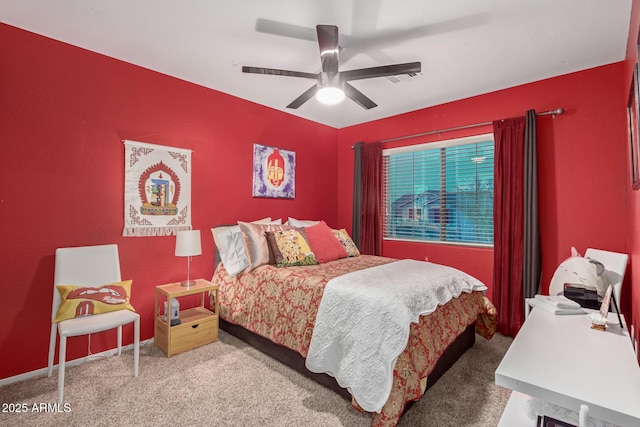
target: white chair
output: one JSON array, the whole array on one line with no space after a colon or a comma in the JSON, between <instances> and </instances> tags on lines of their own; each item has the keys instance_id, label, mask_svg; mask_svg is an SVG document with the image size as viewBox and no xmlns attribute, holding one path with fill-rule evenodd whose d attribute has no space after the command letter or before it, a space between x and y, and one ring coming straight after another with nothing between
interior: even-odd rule
<instances>
[{"instance_id":1,"label":"white chair","mask_svg":"<svg viewBox=\"0 0 640 427\"><path fill-rule=\"evenodd\" d=\"M138 377L139 353L139 337L140 315L129 310L122 310L64 320L57 323L53 322L61 302L61 296L55 285L81 285L91 287L97 287L108 284L121 281L120 265L117 244L106 245L65 248L56 249L52 312L52 321L48 360L48 377L52 375L57 334L60 334L58 377L58 403L63 404L63 394L67 337L91 334L111 329L117 328L117 340L118 354L120 354L122 345L122 325L134 322L134 376Z\"/></svg>"},{"instance_id":2,"label":"white chair","mask_svg":"<svg viewBox=\"0 0 640 427\"><path fill-rule=\"evenodd\" d=\"M604 266L608 281L613 287L613 292L618 306L620 306L621 298L621 290L629 258L627 254L612 252L598 249L588 248L585 253L584 256L601 262Z\"/></svg>"}]
</instances>

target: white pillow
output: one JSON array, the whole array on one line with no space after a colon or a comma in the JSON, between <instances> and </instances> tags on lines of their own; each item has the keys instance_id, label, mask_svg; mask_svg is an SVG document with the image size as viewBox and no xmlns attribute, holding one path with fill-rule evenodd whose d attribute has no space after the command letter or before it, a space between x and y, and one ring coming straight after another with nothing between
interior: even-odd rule
<instances>
[{"instance_id":1,"label":"white pillow","mask_svg":"<svg viewBox=\"0 0 640 427\"><path fill-rule=\"evenodd\" d=\"M271 220L273 219L269 216L259 220L251 221L251 223L262 224L270 224L275 222ZM281 219L279 219L274 221L279 221L279 223L281 223Z\"/></svg>"},{"instance_id":2,"label":"white pillow","mask_svg":"<svg viewBox=\"0 0 640 427\"><path fill-rule=\"evenodd\" d=\"M221 261L225 267L229 275L234 276L248 267L249 263L244 245L241 231L238 225L211 228L215 244L219 252ZM271 217L267 217L260 220L253 221L253 223L262 224L268 224L272 223ZM275 220L280 222L282 220Z\"/></svg>"},{"instance_id":3,"label":"white pillow","mask_svg":"<svg viewBox=\"0 0 640 427\"><path fill-rule=\"evenodd\" d=\"M288 217L288 219L287 224L291 226L298 227L304 227L316 225L320 223L319 219L318 221L312 220L300 220L290 217Z\"/></svg>"},{"instance_id":4,"label":"white pillow","mask_svg":"<svg viewBox=\"0 0 640 427\"><path fill-rule=\"evenodd\" d=\"M221 262L225 267L229 275L234 276L245 269L249 265L244 246L241 232L239 226L234 226L211 228L215 244L219 251Z\"/></svg>"}]
</instances>

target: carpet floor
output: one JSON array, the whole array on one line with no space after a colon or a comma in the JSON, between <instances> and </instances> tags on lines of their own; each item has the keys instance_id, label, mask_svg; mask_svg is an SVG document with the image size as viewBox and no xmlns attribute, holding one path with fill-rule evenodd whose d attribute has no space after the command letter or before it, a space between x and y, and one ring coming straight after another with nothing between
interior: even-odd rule
<instances>
[{"instance_id":1,"label":"carpet floor","mask_svg":"<svg viewBox=\"0 0 640 427\"><path fill-rule=\"evenodd\" d=\"M342 397L267 356L225 332L220 330L219 341L169 358L153 344L141 346L139 377L132 377L133 351L128 349L119 356L105 357L67 368L64 392L65 406L58 409L50 403L57 401L57 370L51 378L40 376L0 387L0 402L3 406L0 415L0 425L9 426L245 426L267 427L282 426L329 427L333 426L370 427L371 415L357 411ZM402 418L398 426L415 427L496 426L511 392L494 384L494 373L512 340L497 334L490 342L478 336L475 344ZM16 412L16 407L25 411Z\"/></svg>"}]
</instances>

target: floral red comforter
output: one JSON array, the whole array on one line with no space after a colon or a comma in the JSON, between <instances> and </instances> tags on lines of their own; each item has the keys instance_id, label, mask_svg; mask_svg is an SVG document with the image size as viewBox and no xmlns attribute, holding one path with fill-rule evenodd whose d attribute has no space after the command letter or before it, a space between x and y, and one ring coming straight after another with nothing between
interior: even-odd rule
<instances>
[{"instance_id":1,"label":"floral red comforter","mask_svg":"<svg viewBox=\"0 0 640 427\"><path fill-rule=\"evenodd\" d=\"M364 255L311 266L280 268L271 265L261 266L249 273L241 273L234 277L228 275L221 263L214 274L213 282L219 285L220 297L220 315L226 321L239 325L276 343L287 347L306 357L308 352L318 307L321 299L325 284L332 278L350 272L395 261L395 259ZM421 316L419 324L411 323L409 341L405 350L398 358L394 371L393 385L390 397L380 413L373 414L372 426L391 426L396 425L407 403L417 399L424 393L427 377L446 348L471 324L476 323L476 332L489 340L496 330L496 309L481 291L461 294L428 316ZM359 409L357 403L353 401L354 406Z\"/></svg>"}]
</instances>

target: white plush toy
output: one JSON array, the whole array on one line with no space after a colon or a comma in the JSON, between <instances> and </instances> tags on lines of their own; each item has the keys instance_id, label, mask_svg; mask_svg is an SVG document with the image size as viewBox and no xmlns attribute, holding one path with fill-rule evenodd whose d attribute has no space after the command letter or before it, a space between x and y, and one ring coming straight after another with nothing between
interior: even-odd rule
<instances>
[{"instance_id":1,"label":"white plush toy","mask_svg":"<svg viewBox=\"0 0 640 427\"><path fill-rule=\"evenodd\" d=\"M554 273L550 284L549 295L563 295L565 283L579 284L584 286L588 289L597 290L598 296L603 297L609 284L605 274L604 273L605 269L603 264L596 260L582 257L573 246L571 249L572 253L571 257L562 262Z\"/></svg>"}]
</instances>

